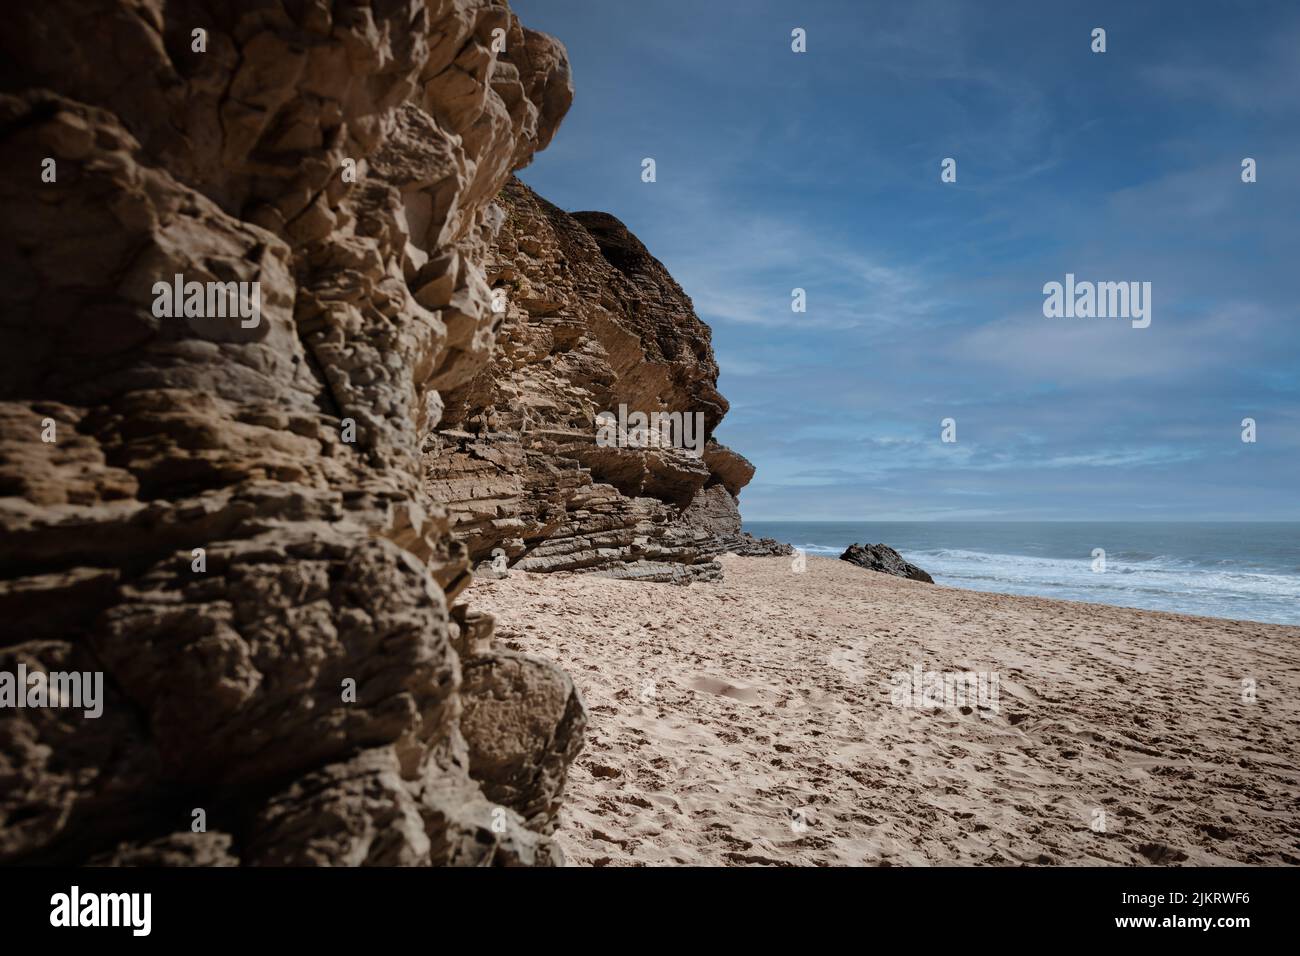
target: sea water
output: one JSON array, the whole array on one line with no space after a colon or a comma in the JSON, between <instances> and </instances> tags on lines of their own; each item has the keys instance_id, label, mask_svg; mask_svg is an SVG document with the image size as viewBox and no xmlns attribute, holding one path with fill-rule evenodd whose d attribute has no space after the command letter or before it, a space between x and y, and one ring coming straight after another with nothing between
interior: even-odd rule
<instances>
[{"instance_id":1,"label":"sea water","mask_svg":"<svg viewBox=\"0 0 1300 956\"><path fill-rule=\"evenodd\" d=\"M804 549L808 555L836 558L851 543L884 543L896 549L908 560L929 572L938 584L984 591L1053 598L1234 619L1300 625L1300 523L986 522L744 522L744 529L756 536L774 538ZM1098 572L1097 549L1104 550L1104 570Z\"/></svg>"}]
</instances>

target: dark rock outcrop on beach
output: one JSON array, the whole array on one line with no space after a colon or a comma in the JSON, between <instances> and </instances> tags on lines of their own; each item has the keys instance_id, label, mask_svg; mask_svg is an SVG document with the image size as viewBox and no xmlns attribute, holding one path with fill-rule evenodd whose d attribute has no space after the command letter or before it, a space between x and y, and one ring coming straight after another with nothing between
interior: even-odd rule
<instances>
[{"instance_id":1,"label":"dark rock outcrop on beach","mask_svg":"<svg viewBox=\"0 0 1300 956\"><path fill-rule=\"evenodd\" d=\"M793 545L770 538L755 538L750 535L745 535L745 540L728 550L741 556L752 557L775 556L786 556L794 553Z\"/></svg>"},{"instance_id":2,"label":"dark rock outcrop on beach","mask_svg":"<svg viewBox=\"0 0 1300 956\"><path fill-rule=\"evenodd\" d=\"M928 583L934 583L932 577L924 570L908 562L895 550L883 544L872 544L862 545L854 543L839 558L866 569Z\"/></svg>"},{"instance_id":3,"label":"dark rock outcrop on beach","mask_svg":"<svg viewBox=\"0 0 1300 956\"><path fill-rule=\"evenodd\" d=\"M434 496L448 505L455 532L466 543L471 559L492 574L490 561L527 571L585 571L645 581L688 583L718 578L722 570L714 558L723 552L780 553L742 533L736 497L755 472L750 462L710 437L729 406L717 390L710 330L695 314L690 300L665 269L616 217L603 213L565 213L514 179L499 196L505 220L490 249L485 270L488 284L505 291L495 352L476 377L445 393L442 421L427 446L426 467ZM702 441L695 450L657 441L647 447L607 446L597 442L596 416L623 408L647 414L658 412L700 416Z\"/></svg>"},{"instance_id":4,"label":"dark rock outcrop on beach","mask_svg":"<svg viewBox=\"0 0 1300 956\"><path fill-rule=\"evenodd\" d=\"M573 96L565 49L553 39L525 29L501 0L405 0L253 4L222 0L47 0L7 9L0 49L0 443L0 670L103 672L102 717L59 706L0 710L0 862L308 865L552 864L563 860L550 834L586 717L571 680L552 663L496 648L489 620L456 602L470 581L471 551L452 534L468 499L497 492L462 469L463 488L449 494L439 451L457 445L439 432L464 425L468 392L492 359L502 318L491 309L491 285L504 283L502 242L514 250L531 241L520 224L497 236L520 190L494 202L511 175L550 141ZM593 533L667 519L662 500L688 500L715 475L708 465L649 452L641 475L595 453L520 466L519 528L499 537L540 541L569 525ZM697 335L648 319L647 346L621 331L620 374L644 380L638 397L664 393L721 417L711 358ZM153 285L185 281L260 284L259 318L159 317ZM699 560L709 541L639 531L645 560ZM655 505L591 480L592 469L609 473ZM653 280L623 287L653 315ZM580 327L557 317L545 351ZM509 471L525 449L487 455ZM514 314L552 315L525 295ZM571 294L602 295L599 283Z\"/></svg>"}]
</instances>

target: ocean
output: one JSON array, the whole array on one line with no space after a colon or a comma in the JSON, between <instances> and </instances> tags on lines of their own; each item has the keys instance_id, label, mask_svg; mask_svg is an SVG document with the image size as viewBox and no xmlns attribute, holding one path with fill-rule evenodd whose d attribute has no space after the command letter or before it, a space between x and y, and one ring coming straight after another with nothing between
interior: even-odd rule
<instances>
[{"instance_id":1,"label":"ocean","mask_svg":"<svg viewBox=\"0 0 1300 956\"><path fill-rule=\"evenodd\" d=\"M744 522L744 529L756 536L774 538L804 549L808 555L836 558L851 543L884 543L896 549L908 560L929 572L937 583L974 590L1054 598L1233 619L1300 625L1300 523L970 522ZM1105 571L1094 572L1094 548L1105 551Z\"/></svg>"}]
</instances>

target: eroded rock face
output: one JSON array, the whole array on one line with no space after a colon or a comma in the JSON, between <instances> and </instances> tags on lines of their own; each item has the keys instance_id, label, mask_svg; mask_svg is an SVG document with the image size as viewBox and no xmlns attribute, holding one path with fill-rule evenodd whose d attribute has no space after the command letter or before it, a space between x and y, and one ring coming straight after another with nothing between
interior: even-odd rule
<instances>
[{"instance_id":1,"label":"eroded rock face","mask_svg":"<svg viewBox=\"0 0 1300 956\"><path fill-rule=\"evenodd\" d=\"M469 749L471 774L490 800L517 811L533 829L550 832L559 807L567 768L580 751L585 717L582 703L570 678L545 659L505 650L468 657L464 663L464 713L459 724Z\"/></svg>"},{"instance_id":2,"label":"eroded rock face","mask_svg":"<svg viewBox=\"0 0 1300 956\"><path fill-rule=\"evenodd\" d=\"M928 583L934 583L932 578L927 572L905 560L897 551L883 544L872 544L862 545L854 543L839 558L869 570L907 578Z\"/></svg>"},{"instance_id":3,"label":"eroded rock face","mask_svg":"<svg viewBox=\"0 0 1300 956\"><path fill-rule=\"evenodd\" d=\"M526 675L490 642L490 628L454 602L469 580L470 551L452 536L444 484L427 480L447 395L467 389L489 364L499 331L489 288L501 279L498 194L509 176L550 140L573 95L565 52L555 40L525 29L500 0L390 0L253 4L218 0L48 0L11 9L0 37L0 316L0 667L103 672L103 717L60 708L0 709L0 861L199 864L546 864L562 860L550 834L585 717L565 674L532 658ZM257 318L158 315L154 283L259 283ZM500 715L528 730L498 742L474 697L508 687L548 687L544 707Z\"/></svg>"},{"instance_id":4,"label":"eroded rock face","mask_svg":"<svg viewBox=\"0 0 1300 956\"><path fill-rule=\"evenodd\" d=\"M489 252L485 273L499 295L497 348L482 372L444 395L444 414L425 461L436 497L447 502L455 530L485 573L494 573L490 561L529 571L584 570L619 577L678 582L709 580L721 574L714 557L722 552L789 553L786 545L761 545L742 533L736 496L753 475L753 465L710 437L729 406L716 387L718 369L712 353L710 329L696 317L688 296L620 221L605 213L565 213L513 179L500 196L506 219ZM626 444L598 442L597 415L618 415L620 406L632 412L697 416L701 426L695 448L635 438Z\"/></svg>"}]
</instances>

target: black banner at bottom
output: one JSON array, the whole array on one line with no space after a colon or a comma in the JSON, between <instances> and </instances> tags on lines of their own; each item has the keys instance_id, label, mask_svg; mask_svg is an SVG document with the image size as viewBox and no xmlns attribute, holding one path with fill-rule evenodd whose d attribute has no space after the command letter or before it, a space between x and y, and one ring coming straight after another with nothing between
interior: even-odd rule
<instances>
[{"instance_id":1,"label":"black banner at bottom","mask_svg":"<svg viewBox=\"0 0 1300 956\"><path fill-rule=\"evenodd\" d=\"M1185 940L1193 934L1228 946L1256 929L1277 933L1292 925L1297 873L1282 868L1168 869L1031 868L1007 869L602 869L516 870L100 869L0 868L0 930L9 944L39 937L133 941L150 939L170 942L339 942L415 936L437 946L439 933L487 930L502 944L514 933L571 926L584 938L620 939L680 927L713 925L733 943L792 920L828 932L877 929L886 934L928 932L1053 930L1065 939Z\"/></svg>"}]
</instances>

